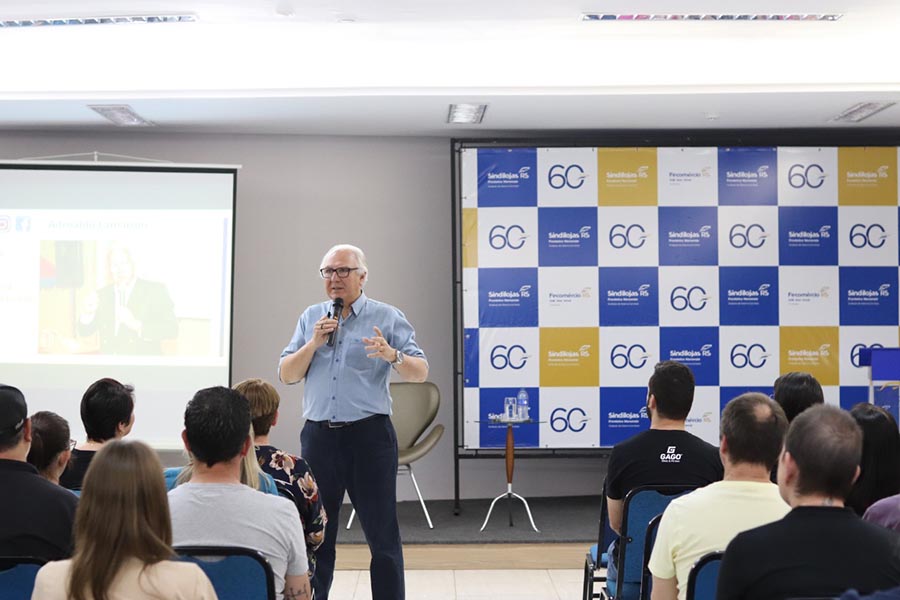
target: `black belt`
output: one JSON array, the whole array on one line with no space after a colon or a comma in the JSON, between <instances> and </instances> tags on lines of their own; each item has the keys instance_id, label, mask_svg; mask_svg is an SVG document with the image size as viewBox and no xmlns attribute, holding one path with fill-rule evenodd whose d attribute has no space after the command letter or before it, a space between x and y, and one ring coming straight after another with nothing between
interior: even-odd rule
<instances>
[{"instance_id":1,"label":"black belt","mask_svg":"<svg viewBox=\"0 0 900 600\"><path fill-rule=\"evenodd\" d=\"M374 414L358 420L352 421L345 421L341 422L337 421L316 421L308 420L307 422L312 424L321 428L334 429L338 429L348 427L369 421L379 417L384 417L387 415L378 414Z\"/></svg>"}]
</instances>

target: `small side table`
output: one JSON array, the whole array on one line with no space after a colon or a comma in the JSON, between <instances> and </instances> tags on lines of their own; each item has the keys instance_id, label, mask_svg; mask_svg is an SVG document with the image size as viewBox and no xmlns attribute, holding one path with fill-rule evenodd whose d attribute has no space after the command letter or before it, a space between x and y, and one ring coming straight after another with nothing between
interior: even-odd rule
<instances>
[{"instance_id":1,"label":"small side table","mask_svg":"<svg viewBox=\"0 0 900 600\"><path fill-rule=\"evenodd\" d=\"M492 502L480 531L484 531L496 504L499 500L505 497L507 501L509 517L509 526L513 527L512 510L512 499L516 498L524 504L526 512L532 527L536 532L541 532L536 526L528 503L525 498L513 491L514 453L514 439L513 424L531 423L532 421L527 421L512 421L506 422L507 428L505 452L505 456L507 480L507 491L495 498Z\"/></svg>"}]
</instances>

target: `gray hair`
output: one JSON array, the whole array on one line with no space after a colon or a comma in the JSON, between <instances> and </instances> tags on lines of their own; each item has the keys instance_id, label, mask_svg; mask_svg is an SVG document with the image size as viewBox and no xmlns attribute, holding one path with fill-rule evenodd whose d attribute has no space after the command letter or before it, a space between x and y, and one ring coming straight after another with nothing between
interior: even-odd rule
<instances>
[{"instance_id":1,"label":"gray hair","mask_svg":"<svg viewBox=\"0 0 900 600\"><path fill-rule=\"evenodd\" d=\"M331 247L324 255L320 264L320 268L324 268L326 260L335 253L341 251L348 251L354 255L363 274L368 274L368 268L366 258L364 252L359 247L348 244L338 244Z\"/></svg>"}]
</instances>

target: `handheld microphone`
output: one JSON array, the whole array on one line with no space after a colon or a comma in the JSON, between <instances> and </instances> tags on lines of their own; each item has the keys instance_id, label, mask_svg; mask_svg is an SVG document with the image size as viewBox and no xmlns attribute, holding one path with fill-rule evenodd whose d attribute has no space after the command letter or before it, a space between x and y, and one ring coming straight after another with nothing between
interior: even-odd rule
<instances>
[{"instance_id":1,"label":"handheld microphone","mask_svg":"<svg viewBox=\"0 0 900 600\"><path fill-rule=\"evenodd\" d=\"M336 320L340 320L343 308L344 303L342 298L338 297L333 300L332 314ZM327 341L327 346L332 347L334 346L337 332L337 328L329 334Z\"/></svg>"}]
</instances>

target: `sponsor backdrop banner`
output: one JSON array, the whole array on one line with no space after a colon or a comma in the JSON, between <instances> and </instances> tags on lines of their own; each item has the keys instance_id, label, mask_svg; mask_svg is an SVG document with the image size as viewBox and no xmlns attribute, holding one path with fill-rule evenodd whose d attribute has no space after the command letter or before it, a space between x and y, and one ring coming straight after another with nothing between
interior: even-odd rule
<instances>
[{"instance_id":1,"label":"sponsor backdrop banner","mask_svg":"<svg viewBox=\"0 0 900 600\"><path fill-rule=\"evenodd\" d=\"M507 427L490 423L488 415L502 413L508 403L527 404L533 423L515 426L516 446L536 448L607 448L648 427L646 384L656 361L675 359L692 367L698 384L688 429L715 444L721 411L729 399L748 390L769 393L778 374L798 370L811 372L822 382L828 402L846 408L868 399L868 371L858 360L862 349L897 347L900 340L897 147L522 148L463 149L461 163L461 260L463 268L464 446L471 449L503 447ZM885 387L875 401L898 413L897 388Z\"/></svg>"}]
</instances>

